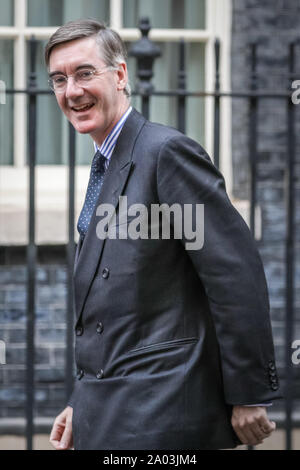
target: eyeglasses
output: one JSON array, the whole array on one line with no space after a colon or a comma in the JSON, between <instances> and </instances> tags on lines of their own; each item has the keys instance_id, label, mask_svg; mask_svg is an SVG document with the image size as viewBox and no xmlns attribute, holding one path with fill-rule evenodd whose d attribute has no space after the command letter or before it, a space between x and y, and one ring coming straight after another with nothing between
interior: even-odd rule
<instances>
[{"instance_id":1,"label":"eyeglasses","mask_svg":"<svg viewBox=\"0 0 300 470\"><path fill-rule=\"evenodd\" d=\"M83 87L87 86L89 82L91 82L94 77L101 75L106 72L110 70L116 70L116 67L108 66L100 70L88 69L81 69L75 72L75 74L67 76L63 74L56 74L48 79L48 83L51 89L56 93L62 93L66 90L69 77L73 77L74 81L78 87Z\"/></svg>"}]
</instances>

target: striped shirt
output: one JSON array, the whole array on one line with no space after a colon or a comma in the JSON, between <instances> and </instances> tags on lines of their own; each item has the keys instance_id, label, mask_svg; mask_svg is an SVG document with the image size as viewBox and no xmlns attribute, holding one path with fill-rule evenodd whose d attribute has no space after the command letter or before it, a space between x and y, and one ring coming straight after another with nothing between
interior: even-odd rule
<instances>
[{"instance_id":1,"label":"striped shirt","mask_svg":"<svg viewBox=\"0 0 300 470\"><path fill-rule=\"evenodd\" d=\"M108 168L112 154L116 145L118 138L125 123L127 118L132 111L132 107L129 108L113 128L109 134L105 139L100 148L98 146L94 141L95 152L99 151L106 159L105 165L106 169Z\"/></svg>"}]
</instances>

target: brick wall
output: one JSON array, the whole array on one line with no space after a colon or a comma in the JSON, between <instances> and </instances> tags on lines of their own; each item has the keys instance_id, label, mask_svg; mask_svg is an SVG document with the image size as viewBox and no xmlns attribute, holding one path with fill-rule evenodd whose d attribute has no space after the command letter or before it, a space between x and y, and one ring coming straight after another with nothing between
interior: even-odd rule
<instances>
[{"instance_id":1,"label":"brick wall","mask_svg":"<svg viewBox=\"0 0 300 470\"><path fill-rule=\"evenodd\" d=\"M259 244L259 249L262 255L269 287L272 321L276 347L276 353L282 379L284 379L284 336L285 304L285 239L286 235L285 172L287 157L288 134L287 129L287 99L263 99L258 104L258 200L262 213L262 239ZM235 91L248 89L250 82L250 49L247 45L254 40L259 42L257 58L258 88L285 92L289 90L288 71L288 61L289 43L299 38L300 18L300 0L233 0L232 47L232 89ZM233 154L234 195L238 198L249 199L249 168L248 164L249 154L249 107L246 99L238 99L233 102L232 148ZM294 176L296 183L295 272L296 285L295 294L295 309L296 319L294 327L294 339L300 339L300 151L299 131L300 127L300 105L295 107L297 144L296 151L297 163ZM296 52L297 75L300 80L300 43ZM295 375L299 377L300 367L294 369ZM300 398L300 385L294 394Z\"/></svg>"},{"instance_id":2,"label":"brick wall","mask_svg":"<svg viewBox=\"0 0 300 470\"><path fill-rule=\"evenodd\" d=\"M62 263L64 259L64 255L54 257L51 249L39 249L39 258L43 258L43 264L39 261L36 274L36 328L35 343L36 347L35 374L36 389L35 394L36 408L36 416L54 416L65 404L64 380L65 374L65 340L66 332L65 317L66 313L67 277L66 267ZM21 255L12 263L0 265L0 339L4 341L6 346L6 365L0 365L0 418L24 416L24 408L26 396L25 388L26 348L26 290L27 274L25 264L19 264L25 257Z\"/></svg>"}]
</instances>

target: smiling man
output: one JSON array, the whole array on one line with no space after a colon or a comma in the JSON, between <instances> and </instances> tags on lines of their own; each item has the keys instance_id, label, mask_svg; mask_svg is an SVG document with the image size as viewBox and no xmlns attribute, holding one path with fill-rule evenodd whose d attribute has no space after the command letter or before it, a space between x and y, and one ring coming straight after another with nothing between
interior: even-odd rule
<instances>
[{"instance_id":1,"label":"smiling man","mask_svg":"<svg viewBox=\"0 0 300 470\"><path fill-rule=\"evenodd\" d=\"M209 449L232 448L241 443L256 445L271 434L276 425L267 418L266 408L279 394L269 313L268 294L262 263L248 228L229 200L223 178L201 146L174 129L147 121L131 107L124 45L117 33L94 20L82 20L61 26L49 40L45 53L50 82L60 108L78 132L91 135L97 151L92 161L86 197L78 222L79 240L75 259L74 278L76 317L76 360L78 372L74 390L67 406L55 420L50 439L56 449L130 449ZM189 251L184 230L181 240L174 236L174 225L170 238L97 238L98 207L107 203L119 211L118 203L122 195L131 207L143 206L150 214L152 205L165 204L168 208L204 205L204 243Z\"/></svg>"},{"instance_id":2,"label":"smiling man","mask_svg":"<svg viewBox=\"0 0 300 470\"><path fill-rule=\"evenodd\" d=\"M123 91L128 81L126 63L122 62L115 65L107 65L101 56L94 37L87 37L80 41L64 43L56 46L51 53L50 64L50 81L56 94L59 106L78 132L89 134L100 147L104 140L128 108L129 103L126 95Z\"/></svg>"}]
</instances>

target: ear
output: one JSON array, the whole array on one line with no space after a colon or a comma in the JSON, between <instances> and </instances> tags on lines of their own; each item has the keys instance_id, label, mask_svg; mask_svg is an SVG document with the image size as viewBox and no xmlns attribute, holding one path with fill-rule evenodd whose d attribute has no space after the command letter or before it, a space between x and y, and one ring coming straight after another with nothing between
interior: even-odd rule
<instances>
[{"instance_id":1,"label":"ear","mask_svg":"<svg viewBox=\"0 0 300 470\"><path fill-rule=\"evenodd\" d=\"M118 91L120 91L124 90L128 81L128 77L127 64L124 62L123 62L119 64L117 72L117 87Z\"/></svg>"}]
</instances>

